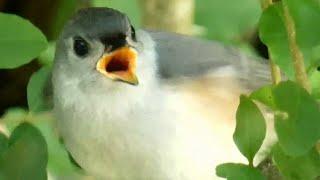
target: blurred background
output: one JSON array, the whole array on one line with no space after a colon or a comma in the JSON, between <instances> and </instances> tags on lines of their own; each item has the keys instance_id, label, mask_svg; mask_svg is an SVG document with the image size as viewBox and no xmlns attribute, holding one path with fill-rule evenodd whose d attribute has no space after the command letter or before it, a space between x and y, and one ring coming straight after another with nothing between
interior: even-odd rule
<instances>
[{"instance_id":1,"label":"blurred background","mask_svg":"<svg viewBox=\"0 0 320 180\"><path fill-rule=\"evenodd\" d=\"M48 61L52 61L54 49L54 43L65 23L78 9L88 7L112 7L126 13L129 17L136 28L143 28L182 33L202 38L221 42L230 45L235 46L252 55L267 57L267 52L265 48L258 38L257 29L258 22L261 11L260 2L257 0L155 0L40 0L0 0L0 12L16 14L29 20L43 32L51 43L51 47L38 58L20 68L8 70L0 70L0 116L4 114L6 110L12 107L20 107L27 108L26 89L30 76Z\"/></svg>"},{"instance_id":2,"label":"blurred background","mask_svg":"<svg viewBox=\"0 0 320 180\"><path fill-rule=\"evenodd\" d=\"M7 159L0 161L7 166L11 173L20 177L22 171L17 173L17 169L35 170L32 172L47 172L49 180L62 179L92 180L88 177L78 168L72 162L54 125L55 121L43 99L47 95L42 93L46 85L46 80L49 76L55 49L55 43L65 23L78 9L90 7L110 7L121 11L127 14L136 29L142 28L180 33L211 41L218 41L226 45L233 46L250 55L268 58L268 50L261 42L258 35L259 19L262 12L261 4L271 0L0 0L0 12L18 15L28 20L43 32L49 43L48 48L37 58L22 66L12 69L0 69L0 154L9 148ZM316 20L320 18L319 4L320 0L311 1L289 0L297 27L297 40L305 59L309 78L313 87L313 96L319 99L320 95L320 51L319 38L320 24ZM291 62L291 56L287 42L287 33L280 16L275 7L270 8L268 12L263 14L261 24L263 31L262 36L269 45L273 47L270 52L282 70L289 78L293 79L294 73ZM25 141L21 149L10 146L1 149L1 141L8 140L9 134L22 122L29 122L40 130L45 140L42 144L35 140L33 135ZM1 18L2 25L0 29L0 44L7 37L1 37L1 32L11 32L10 37L16 32L9 29L2 30L7 27L6 18ZM2 43L2 54L19 53L19 49L11 48L9 52L3 47L11 47L6 43ZM37 165L30 168L30 164L22 165L25 158L31 162L41 161L44 165L42 169ZM289 175L294 175L289 170L296 172L296 166L290 166L296 162L291 160L287 163ZM39 148L31 151L26 151L26 146L38 143ZM19 28L22 37L29 37L26 28ZM296 132L306 135L314 136L313 132L296 130ZM0 57L0 62L15 62L10 58ZM18 24L26 21L12 21L13 27L23 27ZM34 57L48 45L41 33L43 48ZM304 166L309 167L310 157L298 167ZM306 117L303 122L308 124L311 119ZM14 43L19 44L23 41L18 38ZM30 41L25 41L26 46L30 46ZM304 147L304 137L300 141ZM48 153L39 154L47 149ZM311 127L302 125L303 128ZM284 153L285 159L289 158Z\"/></svg>"}]
</instances>

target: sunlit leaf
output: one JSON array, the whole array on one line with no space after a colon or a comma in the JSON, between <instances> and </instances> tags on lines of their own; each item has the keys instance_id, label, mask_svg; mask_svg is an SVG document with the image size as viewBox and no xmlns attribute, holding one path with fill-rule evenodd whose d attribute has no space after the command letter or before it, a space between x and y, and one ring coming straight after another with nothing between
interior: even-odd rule
<instances>
[{"instance_id":1,"label":"sunlit leaf","mask_svg":"<svg viewBox=\"0 0 320 180\"><path fill-rule=\"evenodd\" d=\"M40 30L30 23L29 21L15 15L0 13L0 58L1 56L0 65L0 69L9 68L15 68L25 64L29 62L33 59L37 57L42 51L46 49L47 43L46 37L42 34Z\"/></svg>"},{"instance_id":2,"label":"sunlit leaf","mask_svg":"<svg viewBox=\"0 0 320 180\"><path fill-rule=\"evenodd\" d=\"M251 164L255 155L261 146L266 134L266 125L265 120L262 114L259 109L254 103L251 99L242 95L240 98L240 104L237 111L236 116L236 128L233 137L235 143L242 154L247 158Z\"/></svg>"},{"instance_id":3,"label":"sunlit leaf","mask_svg":"<svg viewBox=\"0 0 320 180\"><path fill-rule=\"evenodd\" d=\"M216 167L216 174L220 177L226 178L228 180L266 180L266 179L261 173L258 169L242 164L228 163L224 163L226 164L222 164Z\"/></svg>"},{"instance_id":4,"label":"sunlit leaf","mask_svg":"<svg viewBox=\"0 0 320 180\"><path fill-rule=\"evenodd\" d=\"M278 136L279 142L283 150L286 154L291 155L297 156L302 155L306 153L315 145L316 141L320 139L320 115L319 106L316 101L306 90L300 87L296 84L292 82L288 81L279 84L274 90L275 101L277 108L280 112L276 113L275 120L275 128Z\"/></svg>"}]
</instances>

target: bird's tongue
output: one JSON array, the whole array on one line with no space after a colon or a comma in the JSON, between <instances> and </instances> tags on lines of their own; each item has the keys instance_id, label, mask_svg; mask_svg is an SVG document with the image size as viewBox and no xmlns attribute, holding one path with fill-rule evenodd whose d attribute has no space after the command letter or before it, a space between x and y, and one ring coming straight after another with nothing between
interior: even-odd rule
<instances>
[{"instance_id":1,"label":"bird's tongue","mask_svg":"<svg viewBox=\"0 0 320 180\"><path fill-rule=\"evenodd\" d=\"M98 71L110 79L123 81L135 85L139 83L135 74L136 65L137 53L134 49L128 47L124 47L113 52L114 53L104 55L98 62L96 68Z\"/></svg>"}]
</instances>

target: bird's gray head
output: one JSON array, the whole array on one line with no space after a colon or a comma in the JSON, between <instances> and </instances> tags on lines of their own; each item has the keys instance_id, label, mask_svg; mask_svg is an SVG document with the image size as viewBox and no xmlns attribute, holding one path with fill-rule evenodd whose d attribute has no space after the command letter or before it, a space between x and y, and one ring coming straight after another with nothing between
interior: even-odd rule
<instances>
[{"instance_id":1,"label":"bird's gray head","mask_svg":"<svg viewBox=\"0 0 320 180\"><path fill-rule=\"evenodd\" d=\"M85 86L94 86L94 83L113 88L120 86L127 86L138 85L146 84L155 76L156 70L154 50L153 42L150 37L146 32L140 31L136 33L127 16L119 11L109 8L89 8L81 10L66 24L58 42L55 58L55 69L59 69L57 73L65 73L66 77L70 78L74 77L83 83L88 84Z\"/></svg>"}]
</instances>

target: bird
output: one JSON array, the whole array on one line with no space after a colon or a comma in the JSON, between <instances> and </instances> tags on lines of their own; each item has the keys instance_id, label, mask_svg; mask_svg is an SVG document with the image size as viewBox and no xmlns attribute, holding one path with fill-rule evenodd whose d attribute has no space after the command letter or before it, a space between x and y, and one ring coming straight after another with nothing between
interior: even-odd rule
<instances>
[{"instance_id":1,"label":"bird","mask_svg":"<svg viewBox=\"0 0 320 180\"><path fill-rule=\"evenodd\" d=\"M246 94L262 86L270 83L270 75L266 61L245 55L235 48L216 42L174 33L155 31L141 29L135 30L127 15L115 9L109 8L85 8L78 11L65 25L57 43L52 75L54 113L57 120L57 127L67 149L72 157L86 173L98 179L149 180L167 179L171 180L218 179L215 173L215 167L219 164L227 162L247 162L237 149L231 138L235 128L235 116L240 94Z\"/></svg>"}]
</instances>

